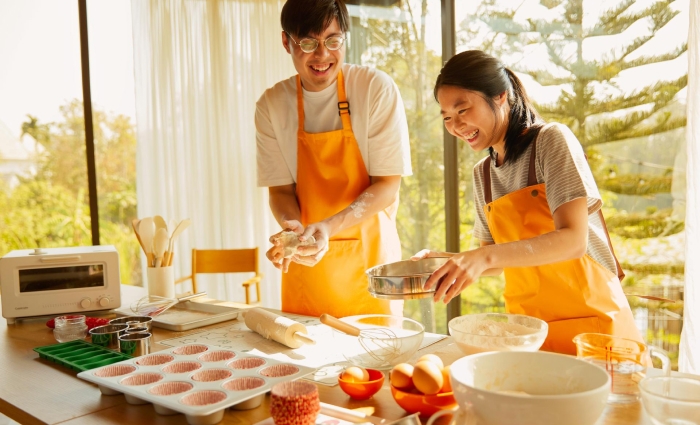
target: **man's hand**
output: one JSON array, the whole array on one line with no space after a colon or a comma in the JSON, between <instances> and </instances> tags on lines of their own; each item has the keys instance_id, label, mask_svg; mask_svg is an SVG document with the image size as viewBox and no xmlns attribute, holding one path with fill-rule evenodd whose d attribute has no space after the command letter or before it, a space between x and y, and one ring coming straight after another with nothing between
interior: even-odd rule
<instances>
[{"instance_id":1,"label":"man's hand","mask_svg":"<svg viewBox=\"0 0 700 425\"><path fill-rule=\"evenodd\" d=\"M300 222L296 220L288 220L282 222L283 230L270 237L269 240L273 245L266 253L267 258L272 262L275 267L281 270L285 273L288 271L289 265L293 258L284 258L284 247L280 239L280 234L285 231L292 231L298 234L302 234L304 232L304 228Z\"/></svg>"},{"instance_id":2,"label":"man's hand","mask_svg":"<svg viewBox=\"0 0 700 425\"><path fill-rule=\"evenodd\" d=\"M297 249L297 253L292 258L293 261L299 264L311 267L317 264L323 257L328 250L329 233L330 229L327 223L322 221L320 222L308 225L299 238L302 242L313 236L316 241L314 245L300 246Z\"/></svg>"}]
</instances>

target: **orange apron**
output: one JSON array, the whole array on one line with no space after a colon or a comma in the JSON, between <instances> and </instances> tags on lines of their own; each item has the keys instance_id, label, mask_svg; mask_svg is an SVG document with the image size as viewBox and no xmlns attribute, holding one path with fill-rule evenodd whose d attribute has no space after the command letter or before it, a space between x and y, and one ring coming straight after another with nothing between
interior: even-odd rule
<instances>
[{"instance_id":1,"label":"orange apron","mask_svg":"<svg viewBox=\"0 0 700 425\"><path fill-rule=\"evenodd\" d=\"M572 340L578 333L589 332L610 334L643 342L640 332L635 325L632 313L617 276L588 256L547 265L530 267L505 268L505 288L504 295L507 312L533 316L548 322L549 328L542 350L576 355L576 349ZM536 146L533 140L527 187L511 193L492 202L490 175L490 158L486 159L482 168L486 204L484 208L489 228L496 244L529 239L556 230L547 200L544 183L537 184L535 169Z\"/></svg>"},{"instance_id":2,"label":"orange apron","mask_svg":"<svg viewBox=\"0 0 700 425\"><path fill-rule=\"evenodd\" d=\"M358 224L339 233L330 238L329 249L319 263L312 267L291 263L288 271L282 277L282 311L318 317L324 312L339 317L369 313L402 315L403 302L376 299L369 294L365 270L375 265L401 260L401 250L395 221L398 204L398 197L391 206ZM339 212L347 207L370 186L370 179L351 126L350 111L346 96L342 70L337 79L339 112L343 129L320 133L308 133L304 131L303 93L299 76L297 76L298 139L297 146L297 174L296 193L301 213L301 221L304 226L320 221Z\"/></svg>"}]
</instances>

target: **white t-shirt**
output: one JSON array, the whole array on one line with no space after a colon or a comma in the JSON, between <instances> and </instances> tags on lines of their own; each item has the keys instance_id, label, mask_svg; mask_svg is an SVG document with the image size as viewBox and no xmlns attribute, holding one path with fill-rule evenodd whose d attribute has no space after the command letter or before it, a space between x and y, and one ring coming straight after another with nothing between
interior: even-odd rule
<instances>
[{"instance_id":1,"label":"white t-shirt","mask_svg":"<svg viewBox=\"0 0 700 425\"><path fill-rule=\"evenodd\" d=\"M345 63L342 68L345 81L347 99L349 103L352 128L369 176L412 175L408 130L403 102L396 84L386 73L372 68ZM255 124L256 128L258 187L288 185L297 181L297 133L298 125L296 75L278 83L265 91L256 104ZM320 92L303 91L305 120L304 129L310 133L318 133L342 129L342 122L338 113L337 81Z\"/></svg>"}]
</instances>

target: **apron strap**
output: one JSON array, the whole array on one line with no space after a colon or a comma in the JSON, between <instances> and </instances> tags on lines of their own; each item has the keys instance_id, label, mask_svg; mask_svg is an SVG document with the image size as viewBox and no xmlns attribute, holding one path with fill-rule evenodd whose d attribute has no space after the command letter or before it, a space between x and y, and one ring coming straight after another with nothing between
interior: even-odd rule
<instances>
[{"instance_id":1,"label":"apron strap","mask_svg":"<svg viewBox=\"0 0 700 425\"><path fill-rule=\"evenodd\" d=\"M535 163L536 165L536 137L531 143L532 148L531 153L529 165L527 187L536 185L538 184L536 176Z\"/></svg>"},{"instance_id":2,"label":"apron strap","mask_svg":"<svg viewBox=\"0 0 700 425\"><path fill-rule=\"evenodd\" d=\"M482 170L484 185L484 192L485 204L487 205L492 202L492 197L490 177L490 170L491 156L489 155L482 165ZM537 181L535 169L536 143L536 139L531 142L532 148L529 165L527 187L538 184Z\"/></svg>"},{"instance_id":3,"label":"apron strap","mask_svg":"<svg viewBox=\"0 0 700 425\"><path fill-rule=\"evenodd\" d=\"M607 228L604 217L602 211L602 207L598 210L598 214L608 242L612 254L615 261L617 271L617 275L620 281L624 280L625 274L615 254Z\"/></svg>"},{"instance_id":4,"label":"apron strap","mask_svg":"<svg viewBox=\"0 0 700 425\"><path fill-rule=\"evenodd\" d=\"M341 116L342 125L344 130L352 130L350 115L350 104L347 100L342 70L340 70L338 74L337 81L338 111L340 118ZM299 124L298 131L304 131L303 124L305 119L303 103L303 94L300 76L298 74L296 79L297 91L297 99L298 121Z\"/></svg>"},{"instance_id":5,"label":"apron strap","mask_svg":"<svg viewBox=\"0 0 700 425\"><path fill-rule=\"evenodd\" d=\"M485 205L489 205L492 201L492 197L490 175L490 170L491 156L489 155L486 159L482 165L482 169L484 185L484 191Z\"/></svg>"},{"instance_id":6,"label":"apron strap","mask_svg":"<svg viewBox=\"0 0 700 425\"><path fill-rule=\"evenodd\" d=\"M345 130L351 130L350 109L350 104L347 100L344 81L344 77L341 69L338 74L337 80L338 104L339 114L341 118L344 131Z\"/></svg>"},{"instance_id":7,"label":"apron strap","mask_svg":"<svg viewBox=\"0 0 700 425\"><path fill-rule=\"evenodd\" d=\"M303 101L303 94L300 76L298 74L296 79L297 91L297 99L298 121L298 133L304 131L304 125L305 119Z\"/></svg>"}]
</instances>

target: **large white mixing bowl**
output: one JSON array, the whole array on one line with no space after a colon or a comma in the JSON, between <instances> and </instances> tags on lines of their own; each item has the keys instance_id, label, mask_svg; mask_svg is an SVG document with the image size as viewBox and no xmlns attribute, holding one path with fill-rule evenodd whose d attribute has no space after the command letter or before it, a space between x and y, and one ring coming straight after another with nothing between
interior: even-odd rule
<instances>
[{"instance_id":1,"label":"large white mixing bowl","mask_svg":"<svg viewBox=\"0 0 700 425\"><path fill-rule=\"evenodd\" d=\"M610 386L610 375L602 368L571 356L545 352L490 352L463 357L454 362L450 367L451 381L454 395L461 409L471 410L479 425L593 425L602 413L605 406Z\"/></svg>"}]
</instances>

